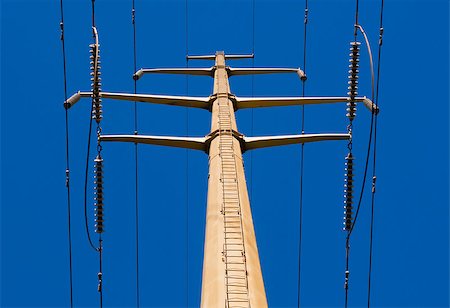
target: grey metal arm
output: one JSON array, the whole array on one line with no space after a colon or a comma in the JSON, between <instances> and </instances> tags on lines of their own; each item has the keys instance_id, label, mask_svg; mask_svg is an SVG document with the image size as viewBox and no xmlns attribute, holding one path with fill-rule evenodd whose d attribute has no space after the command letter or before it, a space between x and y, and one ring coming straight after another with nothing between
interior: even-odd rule
<instances>
[{"instance_id":1,"label":"grey metal arm","mask_svg":"<svg viewBox=\"0 0 450 308\"><path fill-rule=\"evenodd\" d=\"M206 137L195 138L197 137L180 137L158 136L132 135L101 135L99 138L100 141L125 142L129 142L142 144L146 144L184 148L206 151Z\"/></svg>"},{"instance_id":2,"label":"grey metal arm","mask_svg":"<svg viewBox=\"0 0 450 308\"><path fill-rule=\"evenodd\" d=\"M204 109L210 109L211 102L215 99L212 97L170 96L162 95L134 94L122 93L100 92L101 98L151 103L169 105L189 107ZM333 103L345 102L349 101L347 97L255 97L251 98L247 97L234 97L237 109L267 107L284 106ZM68 99L64 104L66 108L70 108L82 98L86 98L91 97L92 92L77 92ZM378 114L379 110L378 106L374 104L371 100L366 97L357 97L354 101L363 103L369 111Z\"/></svg>"},{"instance_id":3,"label":"grey metal arm","mask_svg":"<svg viewBox=\"0 0 450 308\"><path fill-rule=\"evenodd\" d=\"M227 67L228 74L229 76L248 75L264 74L283 73L297 73L301 80L306 80L306 76L303 71L299 68L298 69L294 68L237 68Z\"/></svg>"},{"instance_id":4,"label":"grey metal arm","mask_svg":"<svg viewBox=\"0 0 450 308\"><path fill-rule=\"evenodd\" d=\"M213 77L214 73L215 67L212 67L208 68L163 68L145 69L141 69L136 72L133 76L134 79L137 80L141 78L144 74L154 73L171 74L185 74L190 75L209 76Z\"/></svg>"},{"instance_id":5,"label":"grey metal arm","mask_svg":"<svg viewBox=\"0 0 450 308\"><path fill-rule=\"evenodd\" d=\"M185 57L189 60L214 60L216 59L216 55L188 55ZM248 55L243 54L241 55L225 55L225 59L240 59L253 58L254 56L254 54L246 54Z\"/></svg>"},{"instance_id":6,"label":"grey metal arm","mask_svg":"<svg viewBox=\"0 0 450 308\"><path fill-rule=\"evenodd\" d=\"M180 137L158 136L134 135L101 135L99 138L100 141L125 142L130 142L134 143L156 145L200 150L206 152L208 151L208 145L211 140L210 137ZM238 138L243 145L242 151L244 152L250 150L261 148L304 143L337 140L347 140L351 138L350 134L304 134L300 135L269 136L259 137L247 137L243 136Z\"/></svg>"},{"instance_id":7,"label":"grey metal arm","mask_svg":"<svg viewBox=\"0 0 450 308\"><path fill-rule=\"evenodd\" d=\"M246 97L235 97L237 109L252 108L264 107L285 106L299 105L318 104L323 104L345 102L349 101L347 97L256 97L252 98ZM378 113L379 111L378 106L372 103L372 101L366 97L359 97L355 98L355 102L362 102L371 112Z\"/></svg>"},{"instance_id":8,"label":"grey metal arm","mask_svg":"<svg viewBox=\"0 0 450 308\"><path fill-rule=\"evenodd\" d=\"M192 107L204 109L209 109L211 97L201 97L179 96L156 95L138 94L118 93L102 92L100 94L102 98L131 101L152 103L159 104L181 106L188 107ZM68 99L65 104L66 108L70 108L82 98L85 97L91 97L91 92L78 92Z\"/></svg>"},{"instance_id":9,"label":"grey metal arm","mask_svg":"<svg viewBox=\"0 0 450 308\"><path fill-rule=\"evenodd\" d=\"M261 148L277 146L296 144L301 144L305 143L322 141L339 140L347 140L351 138L351 134L303 134L301 135L289 135L258 137L243 137L244 140L245 150L251 150Z\"/></svg>"}]
</instances>

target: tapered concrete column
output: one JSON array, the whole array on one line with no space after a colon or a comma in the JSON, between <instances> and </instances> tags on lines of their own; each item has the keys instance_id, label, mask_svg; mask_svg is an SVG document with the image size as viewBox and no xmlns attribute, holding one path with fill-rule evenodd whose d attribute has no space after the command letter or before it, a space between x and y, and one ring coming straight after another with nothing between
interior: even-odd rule
<instances>
[{"instance_id":1,"label":"tapered concrete column","mask_svg":"<svg viewBox=\"0 0 450 308\"><path fill-rule=\"evenodd\" d=\"M216 307L267 307L267 304L254 230L243 165L241 144L233 135L238 134L233 105L228 96L230 92L224 54L216 53L216 69L214 79L214 93L217 97L212 106L212 112L211 135L215 137L211 142L209 150L209 174L203 274L201 306L205 308Z\"/></svg>"}]
</instances>

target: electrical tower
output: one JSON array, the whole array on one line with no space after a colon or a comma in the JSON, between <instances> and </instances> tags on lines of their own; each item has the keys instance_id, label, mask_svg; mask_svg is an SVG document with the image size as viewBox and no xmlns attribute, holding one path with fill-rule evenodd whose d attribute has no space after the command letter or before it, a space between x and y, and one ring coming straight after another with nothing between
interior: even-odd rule
<instances>
[{"instance_id":1,"label":"electrical tower","mask_svg":"<svg viewBox=\"0 0 450 308\"><path fill-rule=\"evenodd\" d=\"M349 102L349 97L237 97L230 92L229 77L242 75L278 73L296 73L303 80L307 79L302 69L280 68L233 68L226 65L226 60L252 58L254 55L228 55L217 51L215 55L197 56L188 56L188 59L214 60L215 64L209 68L141 69L134 74L135 81L148 73L184 74L211 76L214 80L213 93L208 97L170 96L104 92L99 89L97 56L94 55L93 92L77 92L64 103L67 109L84 97L92 99L94 117L99 124L101 117L101 98L206 109L211 112L211 129L209 134L204 137L170 137L139 135L104 135L98 129L98 142L126 142L177 147L204 151L209 157L209 166L205 239L202 286L201 307L267 307L267 303L245 177L242 154L246 151L266 147L322 141L351 139L351 133L333 134L309 134L256 137L246 137L238 131L235 115L236 110L247 108L336 103ZM377 112L379 108L367 97L353 97L353 102L361 102L372 112ZM101 229L99 233L103 232L103 217L97 217L101 224Z\"/></svg>"}]
</instances>

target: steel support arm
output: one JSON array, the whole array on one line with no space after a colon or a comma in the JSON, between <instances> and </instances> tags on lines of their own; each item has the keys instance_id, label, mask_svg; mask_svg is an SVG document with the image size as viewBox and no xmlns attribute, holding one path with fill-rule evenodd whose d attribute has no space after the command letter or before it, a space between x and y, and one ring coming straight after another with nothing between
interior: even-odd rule
<instances>
[{"instance_id":1,"label":"steel support arm","mask_svg":"<svg viewBox=\"0 0 450 308\"><path fill-rule=\"evenodd\" d=\"M214 60L216 59L216 55L188 55L185 57L189 60ZM244 54L240 55L224 55L225 59L235 60L236 59L241 59L254 58L254 54Z\"/></svg>"},{"instance_id":2,"label":"steel support arm","mask_svg":"<svg viewBox=\"0 0 450 308\"><path fill-rule=\"evenodd\" d=\"M318 104L339 103L348 101L348 97L265 97L253 98L235 97L237 109L252 108L264 107L285 106L299 105ZM374 104L371 100L366 97L358 97L354 99L357 102L361 102L365 105L368 110L377 114L379 110L378 106Z\"/></svg>"},{"instance_id":3,"label":"steel support arm","mask_svg":"<svg viewBox=\"0 0 450 308\"><path fill-rule=\"evenodd\" d=\"M258 137L243 137L245 148L245 150L251 150L261 148L277 146L296 144L301 144L305 143L322 141L341 140L347 140L351 138L350 134L303 134L301 135L289 135Z\"/></svg>"},{"instance_id":4,"label":"steel support arm","mask_svg":"<svg viewBox=\"0 0 450 308\"><path fill-rule=\"evenodd\" d=\"M132 101L159 104L180 106L189 107L199 108L204 109L209 109L210 105L211 97L200 97L178 96L157 95L137 94L119 93L101 92L100 95L102 98L118 100ZM92 93L90 92L77 92L64 103L65 107L70 108L82 98L91 97Z\"/></svg>"},{"instance_id":5,"label":"steel support arm","mask_svg":"<svg viewBox=\"0 0 450 308\"><path fill-rule=\"evenodd\" d=\"M158 136L132 135L101 135L99 138L100 141L125 142L130 142L134 143L156 145L183 148L205 151L207 150L206 145L206 138L204 137L199 138L195 137L180 137Z\"/></svg>"},{"instance_id":6,"label":"steel support arm","mask_svg":"<svg viewBox=\"0 0 450 308\"><path fill-rule=\"evenodd\" d=\"M180 137L158 136L136 135L101 135L99 138L100 141L111 142L126 142L164 146L192 149L207 152L211 140L207 137ZM347 140L351 138L350 134L303 134L301 135L289 135L275 136L253 137L239 137L242 147L242 152L246 151L261 148L304 143L323 141L342 140Z\"/></svg>"},{"instance_id":7,"label":"steel support arm","mask_svg":"<svg viewBox=\"0 0 450 308\"><path fill-rule=\"evenodd\" d=\"M209 67L211 68L163 68L145 69L141 69L136 72L133 76L134 79L137 80L141 78L144 74L149 74L153 73L160 74L182 74L202 76L207 76L214 77L214 72L215 68L213 67Z\"/></svg>"},{"instance_id":8,"label":"steel support arm","mask_svg":"<svg viewBox=\"0 0 450 308\"><path fill-rule=\"evenodd\" d=\"M302 80L306 80L306 76L304 72L299 68L298 69L294 68L237 68L227 67L227 71L229 76L248 75L264 74L283 73L297 73L300 79Z\"/></svg>"},{"instance_id":9,"label":"steel support arm","mask_svg":"<svg viewBox=\"0 0 450 308\"><path fill-rule=\"evenodd\" d=\"M215 66L208 68L165 68L143 69L138 70L133 76L134 80L138 80L145 74L149 74L153 73L160 74L182 74L202 76L207 76L214 77ZM301 80L306 80L306 76L301 69L291 68L237 68L227 67L228 76L251 75L262 74L285 73L297 73Z\"/></svg>"}]
</instances>

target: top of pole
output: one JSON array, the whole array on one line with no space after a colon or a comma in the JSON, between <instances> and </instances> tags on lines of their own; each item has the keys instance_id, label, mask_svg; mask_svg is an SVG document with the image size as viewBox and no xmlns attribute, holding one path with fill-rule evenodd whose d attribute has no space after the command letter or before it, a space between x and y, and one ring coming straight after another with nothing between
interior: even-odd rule
<instances>
[{"instance_id":1,"label":"top of pole","mask_svg":"<svg viewBox=\"0 0 450 308\"><path fill-rule=\"evenodd\" d=\"M185 57L189 60L215 60L217 55L224 55L225 59L243 59L254 58L254 54L235 54L225 55L223 51L217 51L215 55L188 55Z\"/></svg>"}]
</instances>

